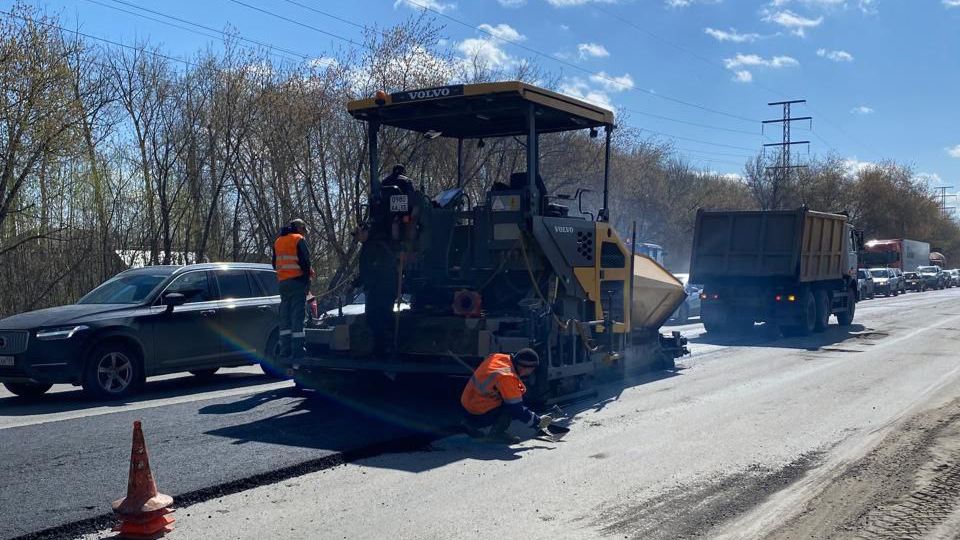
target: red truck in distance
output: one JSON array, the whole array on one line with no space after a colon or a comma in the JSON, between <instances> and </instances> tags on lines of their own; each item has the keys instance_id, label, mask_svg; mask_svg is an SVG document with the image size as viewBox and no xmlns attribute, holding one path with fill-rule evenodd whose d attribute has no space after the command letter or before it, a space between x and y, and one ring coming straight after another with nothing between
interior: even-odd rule
<instances>
[{"instance_id":1,"label":"red truck in distance","mask_svg":"<svg viewBox=\"0 0 960 540\"><path fill-rule=\"evenodd\" d=\"M906 239L881 239L867 241L864 245L864 250L859 259L861 268L871 268L884 267L897 268L903 271L916 271L917 267L930 264L930 248L929 243Z\"/></svg>"}]
</instances>

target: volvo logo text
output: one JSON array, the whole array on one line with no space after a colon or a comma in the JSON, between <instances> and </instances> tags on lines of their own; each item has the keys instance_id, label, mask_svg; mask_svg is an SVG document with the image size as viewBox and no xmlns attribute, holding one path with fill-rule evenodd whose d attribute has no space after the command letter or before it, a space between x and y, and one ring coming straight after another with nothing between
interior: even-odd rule
<instances>
[{"instance_id":1,"label":"volvo logo text","mask_svg":"<svg viewBox=\"0 0 960 540\"><path fill-rule=\"evenodd\" d=\"M555 231L558 233L572 233L574 232L574 228L569 226L555 226Z\"/></svg>"},{"instance_id":2,"label":"volvo logo text","mask_svg":"<svg viewBox=\"0 0 960 540\"><path fill-rule=\"evenodd\" d=\"M415 100L449 96L450 92L450 88L438 88L436 89L422 90L418 91L408 92L409 100Z\"/></svg>"}]
</instances>

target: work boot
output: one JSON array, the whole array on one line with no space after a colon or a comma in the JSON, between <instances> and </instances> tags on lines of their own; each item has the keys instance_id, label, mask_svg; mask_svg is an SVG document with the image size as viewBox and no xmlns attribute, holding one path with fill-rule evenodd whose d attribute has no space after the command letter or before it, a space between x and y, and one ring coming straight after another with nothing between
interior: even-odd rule
<instances>
[{"instance_id":1,"label":"work boot","mask_svg":"<svg viewBox=\"0 0 960 540\"><path fill-rule=\"evenodd\" d=\"M509 445L513 444L517 444L521 442L520 438L506 431L492 431L483 439L489 442L505 444Z\"/></svg>"}]
</instances>

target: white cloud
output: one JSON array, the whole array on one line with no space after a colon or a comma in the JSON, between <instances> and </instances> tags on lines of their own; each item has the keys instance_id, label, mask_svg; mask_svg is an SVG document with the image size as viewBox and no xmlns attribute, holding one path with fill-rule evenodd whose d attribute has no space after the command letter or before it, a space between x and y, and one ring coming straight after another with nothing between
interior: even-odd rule
<instances>
[{"instance_id":1,"label":"white cloud","mask_svg":"<svg viewBox=\"0 0 960 540\"><path fill-rule=\"evenodd\" d=\"M330 68L335 67L340 63L334 58L321 56L307 61L307 65L313 68L322 69Z\"/></svg>"},{"instance_id":2,"label":"white cloud","mask_svg":"<svg viewBox=\"0 0 960 540\"><path fill-rule=\"evenodd\" d=\"M560 84L559 90L560 92L602 107L612 110L614 109L609 96L606 92L591 87L587 82L582 79L577 77L572 78L564 81Z\"/></svg>"},{"instance_id":3,"label":"white cloud","mask_svg":"<svg viewBox=\"0 0 960 540\"><path fill-rule=\"evenodd\" d=\"M752 42L762 37L760 34L752 33L740 34L734 28L730 28L729 31L720 30L709 27L705 29L705 33L713 37L719 41L729 41L737 43Z\"/></svg>"},{"instance_id":4,"label":"white cloud","mask_svg":"<svg viewBox=\"0 0 960 540\"><path fill-rule=\"evenodd\" d=\"M867 115L872 114L875 112L872 108L866 106L862 106L855 107L850 110L851 114Z\"/></svg>"},{"instance_id":5,"label":"white cloud","mask_svg":"<svg viewBox=\"0 0 960 540\"><path fill-rule=\"evenodd\" d=\"M705 3L714 4L722 2L724 0L665 0L667 6L674 8L684 8L696 3Z\"/></svg>"},{"instance_id":6,"label":"white cloud","mask_svg":"<svg viewBox=\"0 0 960 540\"><path fill-rule=\"evenodd\" d=\"M799 62L794 58L787 56L775 56L767 59L755 54L744 55L738 53L735 57L724 59L724 65L729 69L734 69L745 66L778 68L799 66Z\"/></svg>"},{"instance_id":7,"label":"white cloud","mask_svg":"<svg viewBox=\"0 0 960 540\"><path fill-rule=\"evenodd\" d=\"M615 3L619 0L546 0L550 5L556 7L564 7L577 6L586 4L591 3Z\"/></svg>"},{"instance_id":8,"label":"white cloud","mask_svg":"<svg viewBox=\"0 0 960 540\"><path fill-rule=\"evenodd\" d=\"M747 70L737 70L735 73L734 81L738 82L747 83L752 82L753 78L752 73Z\"/></svg>"},{"instance_id":9,"label":"white cloud","mask_svg":"<svg viewBox=\"0 0 960 540\"><path fill-rule=\"evenodd\" d=\"M518 8L526 5L527 1L525 0L497 0L499 4L503 7L510 8Z\"/></svg>"},{"instance_id":10,"label":"white cloud","mask_svg":"<svg viewBox=\"0 0 960 540\"><path fill-rule=\"evenodd\" d=\"M787 56L775 56L768 59L755 54L744 55L738 53L735 57L724 59L724 64L726 68L735 72L735 76L733 79L735 82L746 83L752 82L753 76L749 70L743 68L755 68L753 67L777 69L798 66L799 62L794 58Z\"/></svg>"},{"instance_id":11,"label":"white cloud","mask_svg":"<svg viewBox=\"0 0 960 540\"><path fill-rule=\"evenodd\" d=\"M956 158L960 158L960 144L956 145L956 146L948 148L945 149L948 154L952 157Z\"/></svg>"},{"instance_id":12,"label":"white cloud","mask_svg":"<svg viewBox=\"0 0 960 540\"><path fill-rule=\"evenodd\" d=\"M411 9L431 9L442 13L448 10L452 10L456 9L456 4L446 4L436 0L396 0L394 4L394 9L402 5Z\"/></svg>"},{"instance_id":13,"label":"white cloud","mask_svg":"<svg viewBox=\"0 0 960 540\"><path fill-rule=\"evenodd\" d=\"M819 56L837 62L851 62L855 59L850 53L840 50L831 51L820 47L815 53Z\"/></svg>"},{"instance_id":14,"label":"white cloud","mask_svg":"<svg viewBox=\"0 0 960 540\"><path fill-rule=\"evenodd\" d=\"M778 6L786 5L794 1L807 5L830 6L837 6L845 4L847 0L774 0L771 5Z\"/></svg>"},{"instance_id":15,"label":"white cloud","mask_svg":"<svg viewBox=\"0 0 960 540\"><path fill-rule=\"evenodd\" d=\"M590 81L602 87L605 92L619 92L634 89L634 82L631 76L627 73L621 76L608 75L604 70L590 76Z\"/></svg>"},{"instance_id":16,"label":"white cloud","mask_svg":"<svg viewBox=\"0 0 960 540\"><path fill-rule=\"evenodd\" d=\"M522 35L515 29L507 24L502 23L495 26L483 23L485 24L479 24L478 29L497 38L512 42L525 40L526 36Z\"/></svg>"},{"instance_id":17,"label":"white cloud","mask_svg":"<svg viewBox=\"0 0 960 540\"><path fill-rule=\"evenodd\" d=\"M934 185L942 185L945 183L943 179L939 174L935 173L930 173L923 172L915 174L919 181Z\"/></svg>"},{"instance_id":18,"label":"white cloud","mask_svg":"<svg viewBox=\"0 0 960 540\"><path fill-rule=\"evenodd\" d=\"M856 3L863 12L870 14L875 13L873 5L877 0L856 0L856 2L852 0L773 0L771 3L772 6L777 7L787 5L793 2L805 5L809 7L832 8L837 8L841 7L845 8L850 4ZM946 1L958 1L956 0L943 0Z\"/></svg>"},{"instance_id":19,"label":"white cloud","mask_svg":"<svg viewBox=\"0 0 960 540\"><path fill-rule=\"evenodd\" d=\"M468 38L456 44L456 49L468 59L477 61L488 67L502 67L513 63L513 58L501 48L500 43L490 38Z\"/></svg>"},{"instance_id":20,"label":"white cloud","mask_svg":"<svg viewBox=\"0 0 960 540\"><path fill-rule=\"evenodd\" d=\"M855 156L844 160L844 164L847 170L847 173L851 175L855 175L865 169L874 165L875 164L871 162L867 162L859 161Z\"/></svg>"},{"instance_id":21,"label":"white cloud","mask_svg":"<svg viewBox=\"0 0 960 540\"><path fill-rule=\"evenodd\" d=\"M789 10L786 10L768 14L763 20L767 22L771 22L782 26L794 34L801 37L805 37L805 29L819 26L824 20L822 16L815 19L806 18L795 13Z\"/></svg>"},{"instance_id":22,"label":"white cloud","mask_svg":"<svg viewBox=\"0 0 960 540\"><path fill-rule=\"evenodd\" d=\"M580 43L577 48L581 59L585 59L589 57L597 58L610 56L609 52L603 45L594 43Z\"/></svg>"},{"instance_id":23,"label":"white cloud","mask_svg":"<svg viewBox=\"0 0 960 540\"><path fill-rule=\"evenodd\" d=\"M571 28L568 25L564 24L560 24L559 26L561 30L567 31Z\"/></svg>"},{"instance_id":24,"label":"white cloud","mask_svg":"<svg viewBox=\"0 0 960 540\"><path fill-rule=\"evenodd\" d=\"M507 24L490 25L485 23L478 25L478 29L486 34L475 38L468 38L455 44L455 48L463 55L468 63L477 62L488 68L504 68L515 64L517 60L503 49L505 42L517 42L525 40L526 36Z\"/></svg>"},{"instance_id":25,"label":"white cloud","mask_svg":"<svg viewBox=\"0 0 960 540\"><path fill-rule=\"evenodd\" d=\"M960 7L960 0L942 0L943 5L948 8Z\"/></svg>"}]
</instances>

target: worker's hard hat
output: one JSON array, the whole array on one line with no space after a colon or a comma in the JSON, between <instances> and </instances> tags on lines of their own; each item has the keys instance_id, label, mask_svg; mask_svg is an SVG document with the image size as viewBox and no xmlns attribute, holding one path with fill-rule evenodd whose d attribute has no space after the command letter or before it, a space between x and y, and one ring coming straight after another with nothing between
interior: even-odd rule
<instances>
[{"instance_id":1,"label":"worker's hard hat","mask_svg":"<svg viewBox=\"0 0 960 540\"><path fill-rule=\"evenodd\" d=\"M538 366L540 361L538 354L533 349L527 348L523 348L512 355L512 358L516 366L534 368Z\"/></svg>"}]
</instances>

